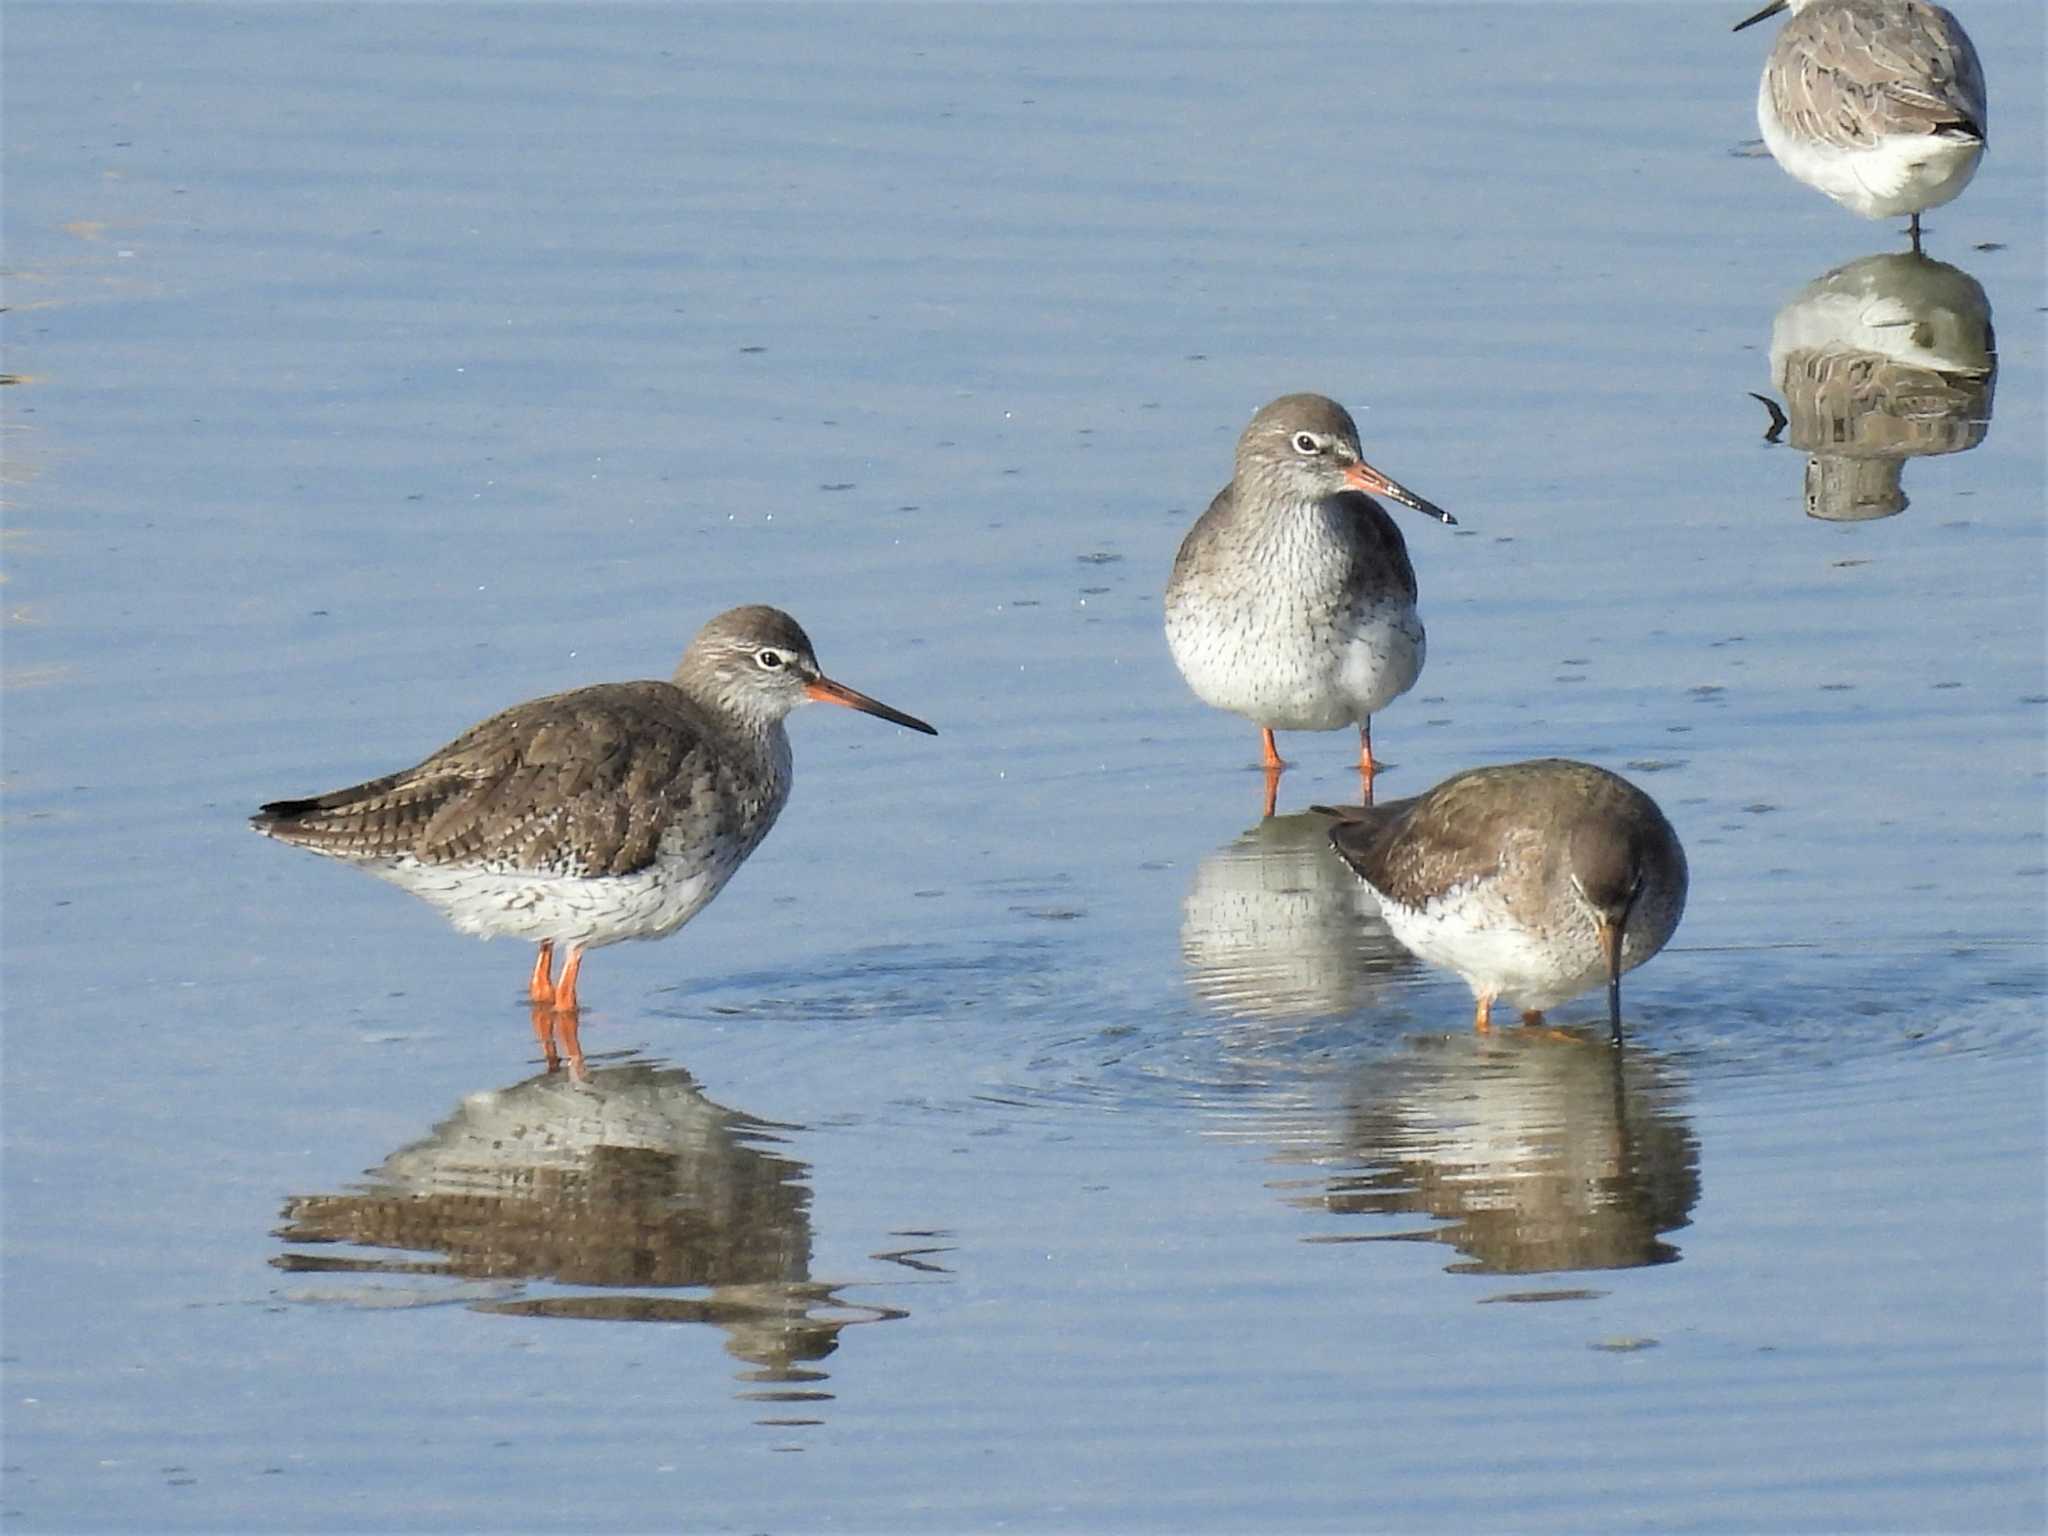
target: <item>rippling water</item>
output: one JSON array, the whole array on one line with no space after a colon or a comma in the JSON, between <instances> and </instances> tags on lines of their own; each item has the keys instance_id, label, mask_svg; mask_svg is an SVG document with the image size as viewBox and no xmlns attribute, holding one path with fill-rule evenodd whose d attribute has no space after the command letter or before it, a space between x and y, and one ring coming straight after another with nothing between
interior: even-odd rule
<instances>
[{"instance_id":1,"label":"rippling water","mask_svg":"<svg viewBox=\"0 0 2048 1536\"><path fill-rule=\"evenodd\" d=\"M2040 10L1984 0L1965 14L1992 71L1993 150L1965 196L1930 217L1927 261L1779 173L1752 143L1759 35L1678 7L1088 8L9 6L4 87L9 256L4 669L4 1370L0 1518L16 1529L2039 1529L2043 1521L2043 997L2048 994L2048 552L2043 546ZM1306 808L1357 793L1343 736L1292 736L1278 816L1263 820L1255 732L1194 702L1164 652L1159 588L1253 408L1303 387L1345 400L1374 460L1461 519L1407 528L1431 644L1421 684L1375 721L1392 795L1481 762L1566 753L1624 771L1655 794L1688 846L1692 903L1672 946L1625 982L1628 1048L1608 1049L1601 998L1478 1038L1465 985L1400 952ZM793 721L798 788L781 825L716 903L671 941L603 950L584 972L590 1086L538 1071L519 948L464 941L399 892L246 835L254 804L383 772L516 699L604 678L664 674L704 616L749 599L796 611L832 673L936 723L930 742L815 711Z\"/></svg>"}]
</instances>

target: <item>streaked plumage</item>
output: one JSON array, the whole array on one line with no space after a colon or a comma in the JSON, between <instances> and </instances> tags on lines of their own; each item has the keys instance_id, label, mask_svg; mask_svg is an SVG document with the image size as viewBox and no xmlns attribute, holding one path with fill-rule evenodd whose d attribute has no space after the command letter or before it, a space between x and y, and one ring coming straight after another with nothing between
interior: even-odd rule
<instances>
[{"instance_id":1,"label":"streaked plumage","mask_svg":"<svg viewBox=\"0 0 2048 1536\"><path fill-rule=\"evenodd\" d=\"M267 803L251 823L265 834L362 867L433 903L459 930L484 937L515 936L541 945L531 987L534 1003L572 1013L582 951L629 939L657 938L674 931L710 901L770 830L789 794L792 760L783 720L810 698L847 705L926 733L933 728L822 676L808 637L792 617L771 607L734 608L706 623L684 654L672 680L599 684L523 703L493 716L407 770L320 796ZM559 984L550 977L554 945L568 950Z\"/></svg>"},{"instance_id":2,"label":"streaked plumage","mask_svg":"<svg viewBox=\"0 0 2048 1536\"><path fill-rule=\"evenodd\" d=\"M1968 35L1950 11L1924 0L1777 0L1736 26L1737 31L1788 8L1794 13L1779 32L1762 74L1757 107L1759 125L1770 152L1788 173L1868 219L1910 215L1912 239L1918 249L1920 212L1952 201L1972 179L1987 143L1987 101L1982 67Z\"/></svg>"},{"instance_id":3,"label":"streaked plumage","mask_svg":"<svg viewBox=\"0 0 2048 1536\"><path fill-rule=\"evenodd\" d=\"M1184 538L1165 592L1165 631L1175 662L1198 697L1215 707L1244 715L1261 728L1264 760L1271 776L1284 766L1272 737L1275 729L1331 730L1354 724L1360 728L1360 771L1371 786L1370 716L1414 685L1425 659L1425 631L1416 610L1417 584L1402 534L1372 491L1450 524L1456 520L1362 461L1356 426L1341 405L1318 394L1294 394L1273 401L1255 414L1237 444L1234 476Z\"/></svg>"},{"instance_id":4,"label":"streaked plumage","mask_svg":"<svg viewBox=\"0 0 2048 1536\"><path fill-rule=\"evenodd\" d=\"M1687 862L1675 832L1650 797L1624 779L1596 766L1560 758L1469 769L1420 796L1375 808L1337 808L1330 838L1339 853L1376 893L1391 933L1418 956L1462 974L1477 998L1475 1025L1487 1029L1492 1003L1502 996L1518 1001L1531 1019L1604 980L1609 984L1610 1024L1620 1040L1619 977L1662 949L1682 916L1687 888Z\"/></svg>"}]
</instances>

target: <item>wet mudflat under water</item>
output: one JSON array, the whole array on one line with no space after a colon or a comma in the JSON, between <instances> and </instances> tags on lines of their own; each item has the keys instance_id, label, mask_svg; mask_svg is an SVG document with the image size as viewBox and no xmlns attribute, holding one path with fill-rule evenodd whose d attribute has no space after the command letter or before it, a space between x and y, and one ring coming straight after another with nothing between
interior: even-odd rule
<instances>
[{"instance_id":1,"label":"wet mudflat under water","mask_svg":"<svg viewBox=\"0 0 2048 1536\"><path fill-rule=\"evenodd\" d=\"M849 8L9 6L4 58L9 295L4 736L4 1265L0 1517L10 1529L2038 1529L2043 1522L2044 790L2042 21L2037 7L1980 0L1964 13L1991 76L1992 154L1961 200L1930 215L1927 263L1756 157L1751 101L1767 40L1699 7ZM1628 1049L1609 1051L1597 995L1556 1011L1557 1031L1472 1035L1466 988L1402 954L1304 809L1357 793L1344 736L1293 735L1276 818L1261 820L1256 733L1187 694L1159 632L1164 572L1253 408L1292 388L1345 400L1376 463L1462 520L1405 520L1431 643L1423 680L1376 722L1391 795L1477 763L1565 753L1621 770L1655 794L1688 846L1692 902L1672 947L1627 981ZM522 998L528 951L464 940L396 890L248 835L252 807L390 770L521 697L667 670L703 618L742 600L789 607L834 675L936 723L935 741L831 710L794 719L797 793L769 842L684 934L595 953L584 975L593 1089L541 1075Z\"/></svg>"}]
</instances>

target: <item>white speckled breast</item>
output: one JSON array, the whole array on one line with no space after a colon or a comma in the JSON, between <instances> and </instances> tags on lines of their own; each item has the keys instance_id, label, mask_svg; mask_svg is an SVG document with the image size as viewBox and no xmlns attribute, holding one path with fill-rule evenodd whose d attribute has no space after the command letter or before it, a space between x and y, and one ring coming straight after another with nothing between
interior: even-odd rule
<instances>
[{"instance_id":1,"label":"white speckled breast","mask_svg":"<svg viewBox=\"0 0 2048 1536\"><path fill-rule=\"evenodd\" d=\"M1326 730L1362 722L1413 686L1425 662L1425 632L1413 602L1404 592L1360 589L1351 579L1351 554L1334 512L1323 506L1293 508L1250 537L1223 573L1210 568L1201 579L1168 589L1165 631L1174 660L1199 699L1273 729Z\"/></svg>"},{"instance_id":2,"label":"white speckled breast","mask_svg":"<svg viewBox=\"0 0 2048 1536\"><path fill-rule=\"evenodd\" d=\"M765 750L739 768L707 779L697 813L680 816L663 834L654 861L625 875L596 877L527 869L507 864L425 863L413 858L362 862L365 868L437 907L458 930L488 939L502 936L591 949L631 939L656 939L676 931L711 900L765 838L787 800L792 777L788 739L778 727L765 738Z\"/></svg>"}]
</instances>

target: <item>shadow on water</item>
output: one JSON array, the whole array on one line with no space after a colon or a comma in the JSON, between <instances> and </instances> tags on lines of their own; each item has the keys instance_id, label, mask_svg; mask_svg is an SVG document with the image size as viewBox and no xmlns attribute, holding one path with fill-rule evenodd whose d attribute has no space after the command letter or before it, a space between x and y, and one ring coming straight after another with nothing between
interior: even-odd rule
<instances>
[{"instance_id":1,"label":"shadow on water","mask_svg":"<svg viewBox=\"0 0 2048 1536\"><path fill-rule=\"evenodd\" d=\"M810 1274L812 1236L808 1166L786 1155L784 1134L802 1128L765 1122L709 1101L682 1068L631 1062L595 1068L583 1086L556 1072L469 1097L427 1137L393 1152L355 1190L290 1196L276 1235L295 1247L270 1262L292 1273L429 1276L509 1283L501 1294L426 1295L423 1301L462 1300L473 1311L523 1317L708 1324L724 1331L726 1351L747 1365L738 1379L760 1386L739 1395L762 1401L830 1401L818 1363L834 1353L845 1327L906 1317L900 1308L852 1304ZM305 1253L305 1245L342 1245L439 1259ZM391 1304L381 1295L313 1294L294 1299L374 1305ZM523 1295L521 1281L578 1288L569 1294Z\"/></svg>"},{"instance_id":2,"label":"shadow on water","mask_svg":"<svg viewBox=\"0 0 2048 1536\"><path fill-rule=\"evenodd\" d=\"M1808 516L1829 521L1868 520L1896 515L1909 505L1901 477L1907 458L1957 453L1979 446L1988 434L1998 367L1989 300L1977 280L1954 266L1914 254L1874 254L1834 269L1801 288L1775 315L1770 345L1772 381L1785 397L1784 419L1771 430L1808 455L1803 498Z\"/></svg>"},{"instance_id":3,"label":"shadow on water","mask_svg":"<svg viewBox=\"0 0 2048 1536\"><path fill-rule=\"evenodd\" d=\"M1201 859L1182 907L1181 950L1191 989L1214 1009L1238 1017L1284 1019L1345 1014L1367 1005L1387 979L1419 965L1388 933L1371 890L1338 857L1330 843L1328 817L1306 812L1267 818Z\"/></svg>"},{"instance_id":4,"label":"shadow on water","mask_svg":"<svg viewBox=\"0 0 2048 1536\"><path fill-rule=\"evenodd\" d=\"M1517 1274L1629 1268L1673 1262L1680 1254L1662 1235L1686 1226L1700 1193L1698 1140L1683 1112L1683 1081L1669 1062L1635 1047L1617 1050L1599 1032L1517 1028L1490 1033L1409 1038L1396 1053L1361 1066L1347 1085L1335 1146L1319 1152L1285 1151L1278 1159L1314 1163L1316 1175L1274 1185L1291 1205L1344 1217L1424 1216L1440 1224L1391 1232L1319 1233L1304 1239L1313 1243L1423 1241L1449 1244L1465 1257L1451 1273Z\"/></svg>"}]
</instances>

